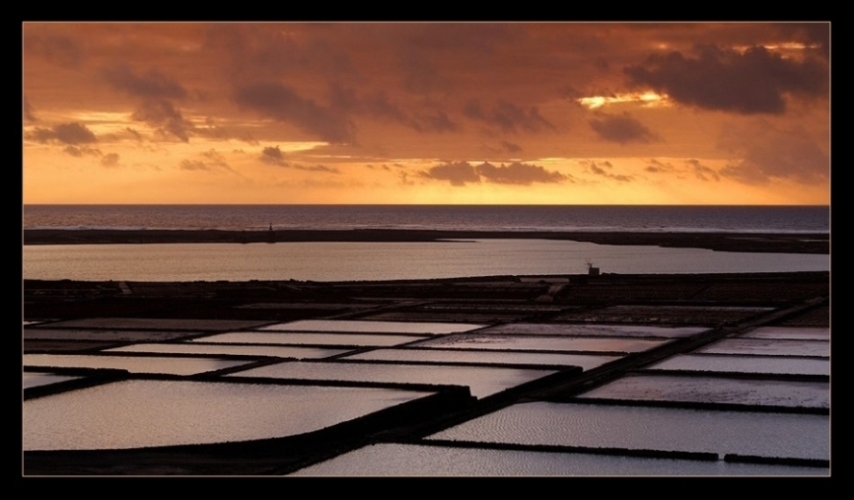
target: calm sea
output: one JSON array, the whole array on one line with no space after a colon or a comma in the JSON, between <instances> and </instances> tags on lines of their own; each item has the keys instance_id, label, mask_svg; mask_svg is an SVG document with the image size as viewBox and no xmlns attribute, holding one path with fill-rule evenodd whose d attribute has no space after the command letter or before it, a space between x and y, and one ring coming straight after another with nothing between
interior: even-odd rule
<instances>
[{"instance_id":1,"label":"calm sea","mask_svg":"<svg viewBox=\"0 0 854 500\"><path fill-rule=\"evenodd\" d=\"M584 274L590 262L609 274L827 271L831 262L828 255L733 253L696 249L602 245L570 241L494 239L473 241L356 243L312 242L233 244L62 245L24 246L23 274L26 279L123 280L135 281L296 280L330 281L445 278L466 276ZM537 231L669 231L829 233L829 207L754 207L450 206L138 206L69 206L27 205L24 209L24 228L205 229L266 230L271 224L275 228L331 229L366 228Z\"/></svg>"},{"instance_id":2,"label":"calm sea","mask_svg":"<svg viewBox=\"0 0 854 500\"><path fill-rule=\"evenodd\" d=\"M771 207L741 206L502 206L324 205L26 205L23 212L25 228L105 229L211 229L266 230L271 224L276 229L353 229L372 228L405 229L540 231L588 231L775 232L800 233L829 232L830 215L828 206L775 206Z\"/></svg>"}]
</instances>

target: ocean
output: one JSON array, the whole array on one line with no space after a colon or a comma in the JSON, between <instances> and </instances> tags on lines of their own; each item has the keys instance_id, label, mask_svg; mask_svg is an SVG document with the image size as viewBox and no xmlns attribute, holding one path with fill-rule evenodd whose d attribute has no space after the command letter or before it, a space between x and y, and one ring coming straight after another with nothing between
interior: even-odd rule
<instances>
[{"instance_id":1,"label":"ocean","mask_svg":"<svg viewBox=\"0 0 854 500\"><path fill-rule=\"evenodd\" d=\"M194 281L303 280L330 281L420 279L506 275L552 275L585 273L590 263L604 272L626 274L828 271L831 263L828 255L778 254L718 252L700 249L602 245L570 241L511 239L491 239L469 241L348 243L332 242L304 242L237 244L53 245L24 247L23 270L24 279L109 281ZM517 206L296 206L162 205L154 206L28 205L24 207L24 228L103 229L214 229L267 230L271 224L274 229L358 229L369 228L514 231L682 231L751 233L770 232L799 233L829 233L829 207Z\"/></svg>"},{"instance_id":2,"label":"ocean","mask_svg":"<svg viewBox=\"0 0 854 500\"><path fill-rule=\"evenodd\" d=\"M25 205L23 210L24 228L105 229L200 229L267 230L271 224L274 229L407 229L527 231L738 232L829 233L830 213L828 206L496 206L352 205Z\"/></svg>"}]
</instances>

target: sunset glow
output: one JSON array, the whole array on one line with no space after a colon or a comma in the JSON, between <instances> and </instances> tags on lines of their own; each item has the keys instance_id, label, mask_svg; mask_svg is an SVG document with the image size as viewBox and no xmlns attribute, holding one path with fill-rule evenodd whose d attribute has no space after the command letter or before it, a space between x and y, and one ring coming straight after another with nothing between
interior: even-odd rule
<instances>
[{"instance_id":1,"label":"sunset glow","mask_svg":"<svg viewBox=\"0 0 854 500\"><path fill-rule=\"evenodd\" d=\"M594 109L599 108L607 104L628 103L639 103L646 106L665 105L669 105L668 96L664 95L660 95L650 91L642 93L632 93L609 96L597 96L580 98L577 102L590 109Z\"/></svg>"},{"instance_id":2,"label":"sunset glow","mask_svg":"<svg viewBox=\"0 0 854 500\"><path fill-rule=\"evenodd\" d=\"M23 195L25 203L634 204L829 204L830 23L285 23L38 23L23 23Z\"/></svg>"}]
</instances>

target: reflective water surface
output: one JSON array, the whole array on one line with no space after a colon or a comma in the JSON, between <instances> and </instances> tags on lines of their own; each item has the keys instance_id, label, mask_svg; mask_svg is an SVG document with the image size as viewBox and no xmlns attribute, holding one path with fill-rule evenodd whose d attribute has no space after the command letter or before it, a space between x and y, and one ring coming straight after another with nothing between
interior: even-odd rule
<instances>
[{"instance_id":1,"label":"reflective water surface","mask_svg":"<svg viewBox=\"0 0 854 500\"><path fill-rule=\"evenodd\" d=\"M778 356L811 356L830 357L830 346L828 341L814 340L797 340L742 338L727 338L697 350L698 353L723 354L761 355Z\"/></svg>"},{"instance_id":2,"label":"reflective water surface","mask_svg":"<svg viewBox=\"0 0 854 500\"><path fill-rule=\"evenodd\" d=\"M303 347L256 345L235 345L221 344L213 345L197 343L144 343L108 349L104 352L130 352L153 353L192 354L264 356L301 359L316 359L328 357L347 352L346 350Z\"/></svg>"},{"instance_id":3,"label":"reflective water surface","mask_svg":"<svg viewBox=\"0 0 854 500\"><path fill-rule=\"evenodd\" d=\"M501 450L395 444L379 444L365 447L298 471L292 476L569 476L573 475L596 476L745 475L763 476L768 475L829 475L828 468L775 465L730 463L722 461L701 461L570 453L554 453L512 450Z\"/></svg>"},{"instance_id":4,"label":"reflective water surface","mask_svg":"<svg viewBox=\"0 0 854 500\"><path fill-rule=\"evenodd\" d=\"M404 344L428 337L423 336L397 335L334 334L330 333L309 333L287 332L276 333L270 332L235 332L214 335L193 340L200 342L223 343L273 344L337 345L344 346L391 346Z\"/></svg>"},{"instance_id":5,"label":"reflective water surface","mask_svg":"<svg viewBox=\"0 0 854 500\"><path fill-rule=\"evenodd\" d=\"M472 334L462 334L433 339L417 343L417 347L435 347L461 349L519 350L564 351L617 352L640 352L660 345L668 341L640 339L562 337L537 337L502 334L491 335L474 333Z\"/></svg>"},{"instance_id":6,"label":"reflective water surface","mask_svg":"<svg viewBox=\"0 0 854 500\"><path fill-rule=\"evenodd\" d=\"M24 450L60 450L115 449L240 441L289 436L318 430L389 407L422 397L428 393L383 389L347 387L288 386L236 383L221 383L132 380L107 384L26 401L23 408Z\"/></svg>"},{"instance_id":7,"label":"reflective water surface","mask_svg":"<svg viewBox=\"0 0 854 500\"><path fill-rule=\"evenodd\" d=\"M745 338L783 339L801 340L830 340L830 328L826 327L779 327L773 326L771 327L760 327L748 332L740 337Z\"/></svg>"},{"instance_id":8,"label":"reflective water surface","mask_svg":"<svg viewBox=\"0 0 854 500\"><path fill-rule=\"evenodd\" d=\"M427 279L472 276L570 274L587 273L587 263L590 259L605 272L626 274L649 273L705 273L829 271L829 255L738 253L685 248L667 248L647 246L614 246L568 241L546 240L511 240L492 239L454 242L312 242L237 244L47 245L23 246L23 278L28 279L44 279L159 281L229 280L234 281L291 279L329 281L404 279Z\"/></svg>"},{"instance_id":9,"label":"reflective water surface","mask_svg":"<svg viewBox=\"0 0 854 500\"><path fill-rule=\"evenodd\" d=\"M35 387L43 386L65 381L78 379L81 377L60 375L47 373L27 372L23 372L23 388L25 389Z\"/></svg>"},{"instance_id":10,"label":"reflective water surface","mask_svg":"<svg viewBox=\"0 0 854 500\"><path fill-rule=\"evenodd\" d=\"M424 349L375 349L367 352L346 356L347 359L412 362L444 362L498 364L562 365L567 366L577 366L587 370L591 369L620 358L620 356L586 355L551 353L485 351Z\"/></svg>"},{"instance_id":11,"label":"reflective water surface","mask_svg":"<svg viewBox=\"0 0 854 500\"><path fill-rule=\"evenodd\" d=\"M506 368L457 366L351 363L318 362L290 362L264 366L234 373L231 376L290 379L331 380L423 384L460 385L468 386L472 395L481 398L554 373L553 371Z\"/></svg>"},{"instance_id":12,"label":"reflective water surface","mask_svg":"<svg viewBox=\"0 0 854 500\"><path fill-rule=\"evenodd\" d=\"M792 357L716 355L676 355L654 365L649 366L646 370L674 370L724 372L766 374L829 375L830 369L829 359L808 359Z\"/></svg>"},{"instance_id":13,"label":"reflective water surface","mask_svg":"<svg viewBox=\"0 0 854 500\"><path fill-rule=\"evenodd\" d=\"M783 381L777 380L748 380L691 376L656 376L630 375L579 395L582 399L595 399L599 398L624 400L689 402L812 408L829 408L829 388L826 382Z\"/></svg>"},{"instance_id":14,"label":"reflective water surface","mask_svg":"<svg viewBox=\"0 0 854 500\"><path fill-rule=\"evenodd\" d=\"M182 375L194 375L236 366L247 363L247 361L240 361L186 357L126 356L116 355L82 355L60 354L24 354L23 359L23 365L29 367L91 368L126 370L131 373L144 373Z\"/></svg>"},{"instance_id":15,"label":"reflective water surface","mask_svg":"<svg viewBox=\"0 0 854 500\"><path fill-rule=\"evenodd\" d=\"M602 448L608 447L668 451L713 452L719 455L736 454L770 457L802 458L829 460L829 417L825 415L743 412L624 406L544 403L527 403L515 405L437 433L427 438L482 442L578 446Z\"/></svg>"},{"instance_id":16,"label":"reflective water surface","mask_svg":"<svg viewBox=\"0 0 854 500\"><path fill-rule=\"evenodd\" d=\"M654 337L678 338L690 336L708 329L705 327L666 327L641 325L577 324L562 324L548 323L544 324L532 323L512 323L484 329L481 333L491 334L504 333L556 335L591 336Z\"/></svg>"},{"instance_id":17,"label":"reflective water surface","mask_svg":"<svg viewBox=\"0 0 854 500\"><path fill-rule=\"evenodd\" d=\"M260 328L261 330L309 332L343 332L366 333L400 333L423 334L443 334L463 332L483 327L484 325L475 324L453 323L409 322L381 321L335 320L301 320L273 325Z\"/></svg>"}]
</instances>

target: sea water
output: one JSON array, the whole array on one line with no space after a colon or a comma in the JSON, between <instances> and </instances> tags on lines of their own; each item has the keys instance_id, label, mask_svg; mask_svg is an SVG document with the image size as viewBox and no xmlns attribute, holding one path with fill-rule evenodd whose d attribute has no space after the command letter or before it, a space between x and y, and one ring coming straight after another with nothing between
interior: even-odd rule
<instances>
[{"instance_id":1,"label":"sea water","mask_svg":"<svg viewBox=\"0 0 854 500\"><path fill-rule=\"evenodd\" d=\"M520 239L486 239L480 240L421 242L292 242L241 244L24 245L23 272L25 279L123 280L140 281L288 280L346 281L351 280L421 279L479 276L570 274L585 273L590 262L607 274L828 271L831 259L826 255L715 252L705 249L601 245L586 242ZM221 229L246 230L291 229L408 229L524 231L757 232L800 233L829 233L829 207L559 206L335 206L277 205L245 206L215 205L28 205L24 207L24 228L95 229Z\"/></svg>"},{"instance_id":2,"label":"sea water","mask_svg":"<svg viewBox=\"0 0 854 500\"><path fill-rule=\"evenodd\" d=\"M644 232L728 232L829 233L829 206L570 206L352 205L25 205L23 213L24 229L208 229L253 230L283 229L411 229L509 231L621 231Z\"/></svg>"}]
</instances>

